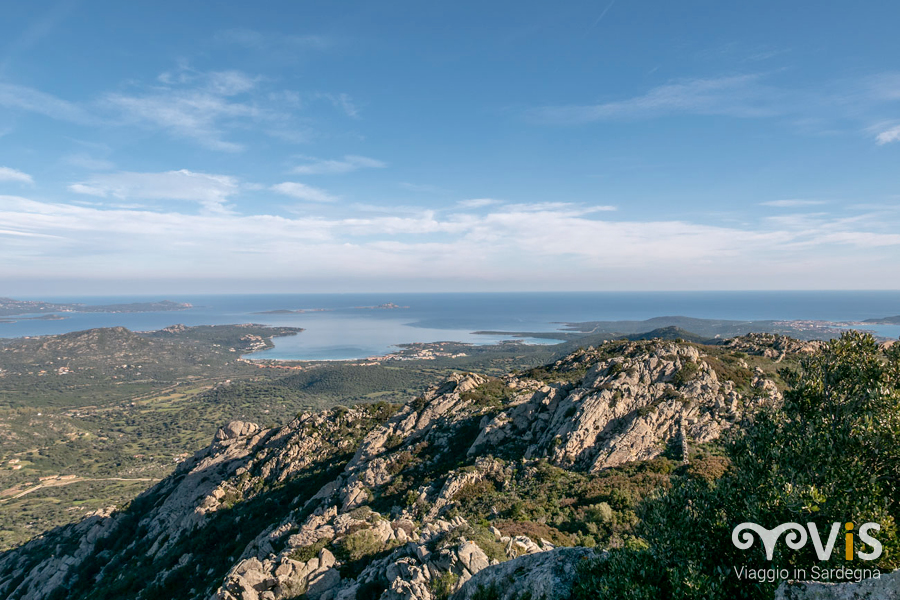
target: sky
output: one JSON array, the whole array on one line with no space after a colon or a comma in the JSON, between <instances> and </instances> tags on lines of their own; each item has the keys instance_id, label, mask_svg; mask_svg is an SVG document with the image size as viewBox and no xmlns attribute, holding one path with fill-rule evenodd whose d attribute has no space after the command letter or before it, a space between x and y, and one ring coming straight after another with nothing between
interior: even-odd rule
<instances>
[{"instance_id":1,"label":"sky","mask_svg":"<svg viewBox=\"0 0 900 600\"><path fill-rule=\"evenodd\" d=\"M390 1L140 2L65 0L5 3L0 21L0 296L103 294L273 292L852 289L900 289L900 2L752 2L601 0L597 2L434 2Z\"/></svg>"}]
</instances>

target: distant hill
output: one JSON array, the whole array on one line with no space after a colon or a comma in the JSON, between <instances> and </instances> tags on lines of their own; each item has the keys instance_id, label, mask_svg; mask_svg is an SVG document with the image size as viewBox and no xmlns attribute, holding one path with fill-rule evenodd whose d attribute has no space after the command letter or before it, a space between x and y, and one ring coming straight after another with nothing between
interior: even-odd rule
<instances>
[{"instance_id":1,"label":"distant hill","mask_svg":"<svg viewBox=\"0 0 900 600\"><path fill-rule=\"evenodd\" d=\"M896 316L882 318L870 319L863 321L863 323L876 324L900 324L900 315Z\"/></svg>"},{"instance_id":2,"label":"distant hill","mask_svg":"<svg viewBox=\"0 0 900 600\"><path fill-rule=\"evenodd\" d=\"M57 312L106 313L123 313L173 311L189 309L193 306L188 303L180 303L167 300L152 302L144 302L101 305L90 305L78 303L55 303L39 301L25 301L8 298L0 298L0 316L8 316Z\"/></svg>"},{"instance_id":3,"label":"distant hill","mask_svg":"<svg viewBox=\"0 0 900 600\"><path fill-rule=\"evenodd\" d=\"M229 377L237 370L246 371L255 369L236 361L241 355L270 347L274 336L293 335L303 330L298 328L254 325L224 325L195 327L175 326L152 332L133 332L123 327L99 328L56 335L4 340L0 347L0 407L11 401L15 405L41 405L48 401L59 403L70 400L76 402L97 393L98 385L117 386L150 383L161 385L191 377Z\"/></svg>"},{"instance_id":4,"label":"distant hill","mask_svg":"<svg viewBox=\"0 0 900 600\"><path fill-rule=\"evenodd\" d=\"M663 339L664 340L679 340L703 344L715 344L718 340L699 335L676 326L669 326L656 329L643 333L633 334L625 336L625 339L634 341L641 340Z\"/></svg>"}]
</instances>

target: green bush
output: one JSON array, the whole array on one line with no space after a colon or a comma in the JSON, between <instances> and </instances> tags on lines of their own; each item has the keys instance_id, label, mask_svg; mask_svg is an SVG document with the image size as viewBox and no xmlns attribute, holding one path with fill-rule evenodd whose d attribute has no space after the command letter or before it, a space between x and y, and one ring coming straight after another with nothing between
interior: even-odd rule
<instances>
[{"instance_id":1,"label":"green bush","mask_svg":"<svg viewBox=\"0 0 900 600\"><path fill-rule=\"evenodd\" d=\"M301 562L306 562L318 556L321 550L327 546L330 540L326 539L322 539L313 544L296 548L289 554L289 558Z\"/></svg>"},{"instance_id":2,"label":"green bush","mask_svg":"<svg viewBox=\"0 0 900 600\"><path fill-rule=\"evenodd\" d=\"M696 362L690 361L686 361L674 376L673 380L676 385L683 385L697 378L700 372L700 367Z\"/></svg>"},{"instance_id":3,"label":"green bush","mask_svg":"<svg viewBox=\"0 0 900 600\"><path fill-rule=\"evenodd\" d=\"M430 583L430 588L436 600L447 600L450 596L460 577L451 571L447 571L432 579Z\"/></svg>"},{"instance_id":4,"label":"green bush","mask_svg":"<svg viewBox=\"0 0 900 600\"><path fill-rule=\"evenodd\" d=\"M460 398L481 407L491 407L496 408L501 406L510 400L514 394L514 390L507 385L502 379L493 379L473 389L460 394Z\"/></svg>"},{"instance_id":5,"label":"green bush","mask_svg":"<svg viewBox=\"0 0 900 600\"><path fill-rule=\"evenodd\" d=\"M339 543L339 553L343 559L353 562L368 558L383 551L388 548L389 544L384 544L370 527L352 532L341 539Z\"/></svg>"}]
</instances>

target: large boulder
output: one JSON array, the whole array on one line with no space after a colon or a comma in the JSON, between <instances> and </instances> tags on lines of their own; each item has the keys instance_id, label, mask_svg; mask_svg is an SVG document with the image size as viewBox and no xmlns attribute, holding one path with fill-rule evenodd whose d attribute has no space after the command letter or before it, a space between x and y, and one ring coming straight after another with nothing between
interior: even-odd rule
<instances>
[{"instance_id":1,"label":"large boulder","mask_svg":"<svg viewBox=\"0 0 900 600\"><path fill-rule=\"evenodd\" d=\"M900 569L876 578L864 579L858 582L832 583L806 582L783 582L776 591L775 600L900 600Z\"/></svg>"},{"instance_id":2,"label":"large boulder","mask_svg":"<svg viewBox=\"0 0 900 600\"><path fill-rule=\"evenodd\" d=\"M218 442L252 435L260 431L260 427L254 423L235 420L220 428L215 435L215 441Z\"/></svg>"},{"instance_id":3,"label":"large boulder","mask_svg":"<svg viewBox=\"0 0 900 600\"><path fill-rule=\"evenodd\" d=\"M498 593L499 600L510 600L521 597L543 598L547 600L554 600L567 598L575 581L579 564L596 556L594 549L579 547L573 548L559 548L545 552L530 554L498 564L486 567L475 574L452 596L452 600L472 600L480 589L492 589Z\"/></svg>"}]
</instances>

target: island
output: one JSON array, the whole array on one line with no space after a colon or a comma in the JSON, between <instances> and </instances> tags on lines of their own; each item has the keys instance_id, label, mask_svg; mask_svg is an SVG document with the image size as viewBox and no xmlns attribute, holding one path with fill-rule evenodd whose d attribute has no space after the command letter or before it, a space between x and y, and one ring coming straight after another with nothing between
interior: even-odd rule
<instances>
[{"instance_id":1,"label":"island","mask_svg":"<svg viewBox=\"0 0 900 600\"><path fill-rule=\"evenodd\" d=\"M404 309L408 309L410 306L401 306L391 302L373 306L361 306L353 307L354 309L369 310L383 310Z\"/></svg>"},{"instance_id":2,"label":"island","mask_svg":"<svg viewBox=\"0 0 900 600\"><path fill-rule=\"evenodd\" d=\"M34 314L62 312L77 313L126 313L149 312L178 311L193 308L191 304L166 300L151 302L142 302L100 305L91 305L79 303L56 303L40 301L18 300L7 298L0 298L0 316L12 316Z\"/></svg>"},{"instance_id":3,"label":"island","mask_svg":"<svg viewBox=\"0 0 900 600\"><path fill-rule=\"evenodd\" d=\"M279 309L255 312L251 314L269 315L290 314L299 314L317 312L330 312L334 310L330 308L308 308L306 309Z\"/></svg>"}]
</instances>

